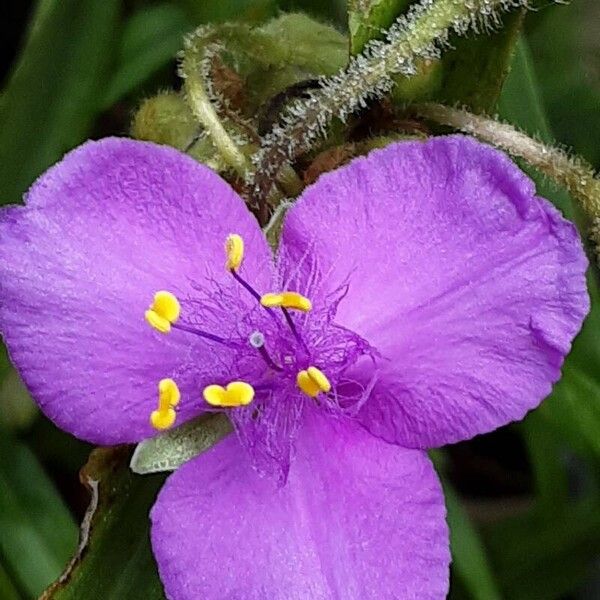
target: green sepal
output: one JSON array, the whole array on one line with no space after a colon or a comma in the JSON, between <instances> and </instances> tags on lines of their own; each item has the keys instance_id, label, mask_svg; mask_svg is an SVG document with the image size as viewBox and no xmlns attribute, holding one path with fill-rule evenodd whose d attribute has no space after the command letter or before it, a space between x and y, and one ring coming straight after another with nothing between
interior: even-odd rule
<instances>
[{"instance_id":1,"label":"green sepal","mask_svg":"<svg viewBox=\"0 0 600 600\"><path fill-rule=\"evenodd\" d=\"M199 417L171 430L166 431L155 437L143 441L137 445L130 462L130 467L134 473L144 474L173 471L184 463L207 450L233 431L228 418L223 413Z\"/></svg>"},{"instance_id":2,"label":"green sepal","mask_svg":"<svg viewBox=\"0 0 600 600\"><path fill-rule=\"evenodd\" d=\"M224 171L227 166L217 152L211 141L201 130L182 94L172 91L165 91L143 101L134 116L131 126L131 136L137 139L171 146L188 154L200 162L217 171Z\"/></svg>"}]
</instances>

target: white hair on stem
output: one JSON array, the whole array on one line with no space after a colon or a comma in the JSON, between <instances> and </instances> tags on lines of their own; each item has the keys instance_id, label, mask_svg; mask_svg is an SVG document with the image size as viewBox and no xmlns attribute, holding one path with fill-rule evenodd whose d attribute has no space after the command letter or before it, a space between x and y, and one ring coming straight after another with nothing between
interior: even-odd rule
<instances>
[{"instance_id":1,"label":"white hair on stem","mask_svg":"<svg viewBox=\"0 0 600 600\"><path fill-rule=\"evenodd\" d=\"M254 169L249 171L248 181L259 200L267 195L282 165L309 148L316 138L326 135L328 125L335 118L345 120L356 110L367 106L369 100L381 97L391 90L394 84L392 76L400 74L409 77L415 74L417 61L438 59L452 32L464 36L469 30L477 33L496 29L500 23L500 14L516 7L528 8L527 0L422 0L400 16L387 32L384 40L371 40L361 54L353 57L347 67L334 76L321 79L317 88L307 93L307 97L295 100L286 106L270 133L263 138L260 149L253 157Z\"/></svg>"}]
</instances>

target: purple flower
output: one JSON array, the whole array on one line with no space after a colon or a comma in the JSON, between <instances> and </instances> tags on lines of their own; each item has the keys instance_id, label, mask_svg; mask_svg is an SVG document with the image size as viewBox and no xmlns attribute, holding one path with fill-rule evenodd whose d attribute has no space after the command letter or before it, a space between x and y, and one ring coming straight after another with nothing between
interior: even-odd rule
<instances>
[{"instance_id":1,"label":"purple flower","mask_svg":"<svg viewBox=\"0 0 600 600\"><path fill-rule=\"evenodd\" d=\"M536 196L533 184L504 155L467 137L453 136L391 145L323 177L288 211L275 264L261 230L239 196L213 172L172 149L121 139L86 143L41 177L29 191L26 206L6 208L0 215L1 327L13 360L44 412L63 429L97 444L136 442L205 411L226 410L238 431L170 476L152 512L152 543L168 598L320 599L331 598L442 598L447 591L449 554L442 493L425 449L472 437L524 416L548 394L589 306L584 277L586 262L576 230L545 200Z\"/></svg>"}]
</instances>

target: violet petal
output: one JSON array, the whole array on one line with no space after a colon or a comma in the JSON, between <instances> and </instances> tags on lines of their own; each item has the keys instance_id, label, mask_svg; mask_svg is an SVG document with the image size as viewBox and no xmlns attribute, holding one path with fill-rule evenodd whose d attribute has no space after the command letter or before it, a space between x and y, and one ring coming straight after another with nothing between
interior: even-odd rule
<instances>
[{"instance_id":1,"label":"violet petal","mask_svg":"<svg viewBox=\"0 0 600 600\"><path fill-rule=\"evenodd\" d=\"M181 298L197 295L192 286L205 286L208 281L225 282L231 277L225 271L224 241L231 231L243 235L247 250L243 272L257 282L270 282L270 253L259 227L237 194L213 172L173 149L125 139L111 139L84 144L39 178L28 193L26 207L11 207L0 212L0 327L14 363L44 412L61 428L91 442L105 444L136 441L156 433L149 425L149 413L157 406L157 380L177 374L182 394L179 419L180 423L203 410L197 378L182 367L188 364L202 365L217 360L222 349L179 331L163 335L152 330L143 319L155 291L167 288Z\"/></svg>"},{"instance_id":2,"label":"violet petal","mask_svg":"<svg viewBox=\"0 0 600 600\"><path fill-rule=\"evenodd\" d=\"M390 145L321 178L307 190L287 214L283 230L281 257L286 277L317 303L328 291L348 282L348 292L337 312L336 321L363 336L382 353L378 385L359 416L370 431L387 440L411 447L429 447L462 440L520 418L549 394L590 305L584 279L587 262L576 230L548 201L536 196L533 182L504 154L466 136L450 136ZM356 373L366 382L373 372Z\"/></svg>"},{"instance_id":3,"label":"violet petal","mask_svg":"<svg viewBox=\"0 0 600 600\"><path fill-rule=\"evenodd\" d=\"M276 487L270 479L259 477L250 466L241 445L232 435L205 454L185 464L167 480L152 511L152 545L169 600L215 599L286 600L419 598L424 600L445 598L448 587L448 536L442 492L431 463L422 451L403 449L383 442L352 421L311 413L297 438L297 451L285 486Z\"/></svg>"}]
</instances>

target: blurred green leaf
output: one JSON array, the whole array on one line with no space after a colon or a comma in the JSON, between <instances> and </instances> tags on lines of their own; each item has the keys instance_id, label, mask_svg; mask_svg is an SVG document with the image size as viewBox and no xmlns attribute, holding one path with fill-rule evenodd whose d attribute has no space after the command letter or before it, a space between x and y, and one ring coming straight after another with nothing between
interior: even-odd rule
<instances>
[{"instance_id":1,"label":"blurred green leaf","mask_svg":"<svg viewBox=\"0 0 600 600\"><path fill-rule=\"evenodd\" d=\"M128 466L131 451L128 447L98 449L93 451L88 462L82 471L81 478L92 494L92 499L81 529L79 551L59 581L46 591L42 600L140 600L164 600L164 595L150 547L149 532L149 511L164 480L164 475L142 476L133 475Z\"/></svg>"},{"instance_id":2,"label":"blurred green leaf","mask_svg":"<svg viewBox=\"0 0 600 600\"><path fill-rule=\"evenodd\" d=\"M598 352L598 331L600 331L600 296L597 283L588 278L593 305L592 311L588 317L583 329L576 340L571 354L567 359L563 368L563 376L554 389L553 393L542 405L539 411L556 430L567 439L572 447L582 453L595 455L596 460L600 459L600 375L598 367L599 362L595 356Z\"/></svg>"},{"instance_id":3,"label":"blurred green leaf","mask_svg":"<svg viewBox=\"0 0 600 600\"><path fill-rule=\"evenodd\" d=\"M535 490L536 508L548 520L558 518L567 505L569 497L569 492L567 468L564 452L564 444L559 442L559 437L549 426L539 411L532 411L519 426L528 450L529 460L533 474Z\"/></svg>"},{"instance_id":4,"label":"blurred green leaf","mask_svg":"<svg viewBox=\"0 0 600 600\"><path fill-rule=\"evenodd\" d=\"M529 47L526 41L522 38L518 43L512 64L512 68L506 80L499 103L500 116L521 129L547 143L552 143L553 139L543 105ZM559 198L563 209L570 203L565 193L560 193Z\"/></svg>"},{"instance_id":5,"label":"blurred green leaf","mask_svg":"<svg viewBox=\"0 0 600 600\"><path fill-rule=\"evenodd\" d=\"M453 37L451 44L452 49L442 56L441 85L434 99L442 103L463 105L472 112L490 112L494 110L509 70L523 20L523 10L503 16L503 26L496 31L472 37Z\"/></svg>"},{"instance_id":6,"label":"blurred green leaf","mask_svg":"<svg viewBox=\"0 0 600 600\"><path fill-rule=\"evenodd\" d=\"M0 99L0 186L2 190L1 203L18 201L22 194L39 174L87 136L94 118L99 110L114 45L119 0L41 0L38 5L19 61Z\"/></svg>"},{"instance_id":7,"label":"blurred green leaf","mask_svg":"<svg viewBox=\"0 0 600 600\"><path fill-rule=\"evenodd\" d=\"M592 563L600 551L600 523L599 498L590 497L564 510L558 519L533 518L529 515L502 522L487 531L486 539L499 579L502 583L504 597L513 600L558 600L574 589L589 574Z\"/></svg>"},{"instance_id":8,"label":"blurred green leaf","mask_svg":"<svg viewBox=\"0 0 600 600\"><path fill-rule=\"evenodd\" d=\"M322 0L279 0L279 9L290 12L295 11L305 12L325 22L330 22L342 30L346 28L346 0L329 0L325 2Z\"/></svg>"},{"instance_id":9,"label":"blurred green leaf","mask_svg":"<svg viewBox=\"0 0 600 600\"><path fill-rule=\"evenodd\" d=\"M22 596L20 594L18 590L3 566L0 562L0 597L3 600L21 600Z\"/></svg>"},{"instance_id":10,"label":"blurred green leaf","mask_svg":"<svg viewBox=\"0 0 600 600\"><path fill-rule=\"evenodd\" d=\"M447 510L447 518L450 529L450 541L454 571L461 581L463 588L469 592L469 597L473 600L500 600L502 597L499 591L490 567L485 549L477 531L472 524L456 493L449 485L445 483L444 492Z\"/></svg>"},{"instance_id":11,"label":"blurred green leaf","mask_svg":"<svg viewBox=\"0 0 600 600\"><path fill-rule=\"evenodd\" d=\"M122 38L116 71L109 83L104 99L103 108L107 108L131 92L153 74L174 59L177 53L183 45L183 35L193 28L193 24L187 17L184 9L169 3L164 3L143 8L134 13L126 23Z\"/></svg>"},{"instance_id":12,"label":"blurred green leaf","mask_svg":"<svg viewBox=\"0 0 600 600\"><path fill-rule=\"evenodd\" d=\"M536 58L536 72L541 83L540 89L548 118L558 138L563 142L571 145L596 168L600 167L600 145L597 140L600 129L600 72L599 68L600 44L598 33L599 14L597 0L581 0L567 5L547 5L539 15L533 15L528 41Z\"/></svg>"},{"instance_id":13,"label":"blurred green leaf","mask_svg":"<svg viewBox=\"0 0 600 600\"><path fill-rule=\"evenodd\" d=\"M596 277L589 275L588 286L592 303L592 309L585 322L563 367L563 375L549 398L544 401L538 410L542 416L555 426L556 430L568 439L571 445L581 451L600 457L600 363L600 292ZM502 117L545 142L553 142L538 89L536 77L530 53L526 43L523 39L519 45L511 73L506 83L500 102L500 113ZM567 217L573 219L575 215L569 196L563 191L557 189L537 173L530 172L537 185L540 194L552 200L564 213Z\"/></svg>"},{"instance_id":14,"label":"blurred green leaf","mask_svg":"<svg viewBox=\"0 0 600 600\"><path fill-rule=\"evenodd\" d=\"M16 370L11 366L0 380L0 426L10 430L19 429L26 429L32 424L39 411Z\"/></svg>"},{"instance_id":15,"label":"blurred green leaf","mask_svg":"<svg viewBox=\"0 0 600 600\"><path fill-rule=\"evenodd\" d=\"M11 371L12 367L9 359L7 349L0 339L0 381L2 381L7 374Z\"/></svg>"},{"instance_id":16,"label":"blurred green leaf","mask_svg":"<svg viewBox=\"0 0 600 600\"><path fill-rule=\"evenodd\" d=\"M59 575L76 545L77 528L70 514L45 473L30 450L4 431L0 431L0 531L0 553L5 564L22 590L35 597Z\"/></svg>"},{"instance_id":17,"label":"blurred green leaf","mask_svg":"<svg viewBox=\"0 0 600 600\"><path fill-rule=\"evenodd\" d=\"M205 0L179 0L179 4L185 7L196 23L220 23L228 21L243 21L255 23L263 21L276 14L278 8L277 0L221 0L209 2Z\"/></svg>"}]
</instances>

